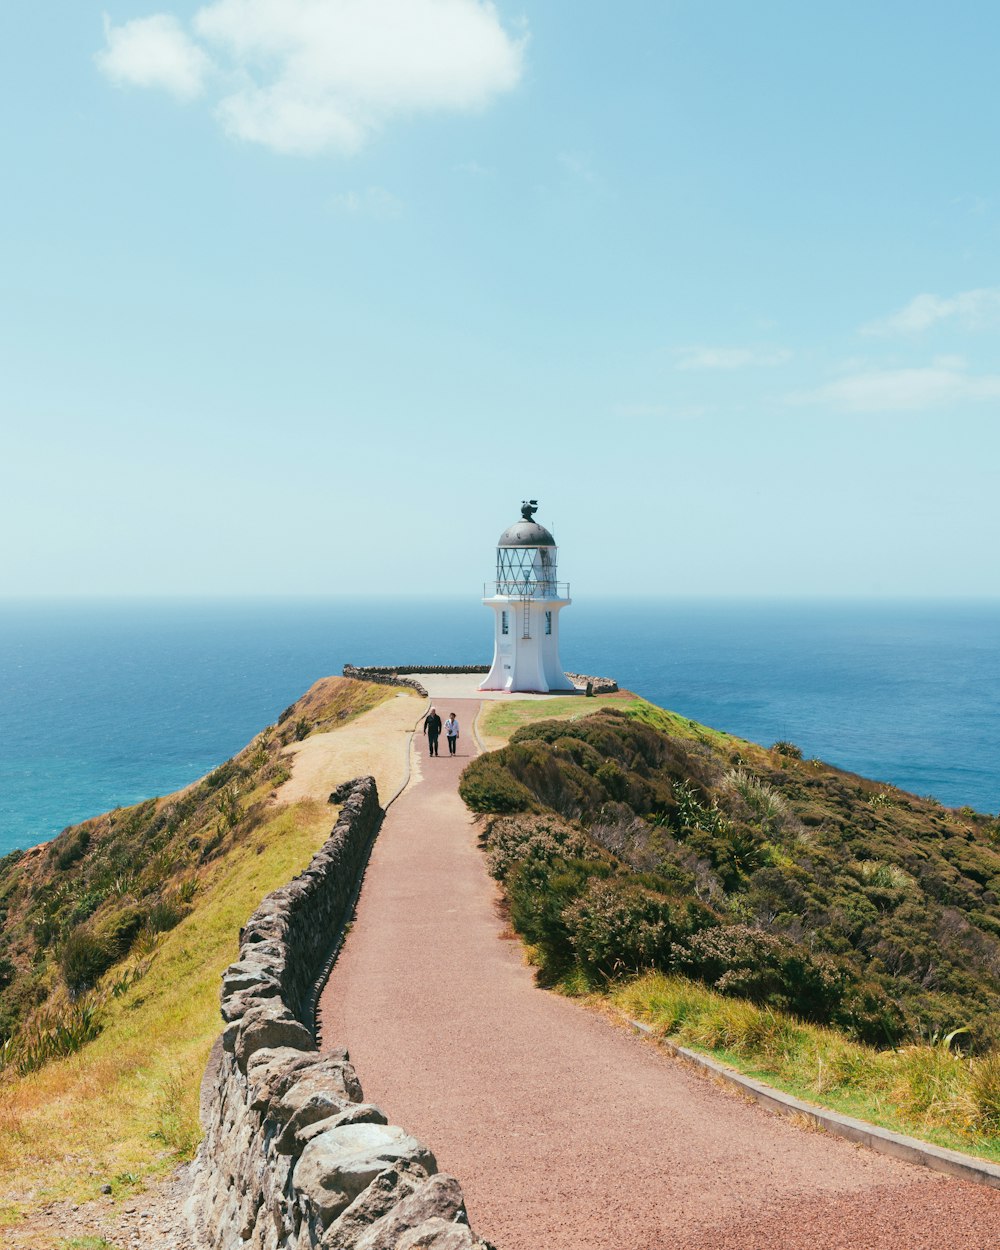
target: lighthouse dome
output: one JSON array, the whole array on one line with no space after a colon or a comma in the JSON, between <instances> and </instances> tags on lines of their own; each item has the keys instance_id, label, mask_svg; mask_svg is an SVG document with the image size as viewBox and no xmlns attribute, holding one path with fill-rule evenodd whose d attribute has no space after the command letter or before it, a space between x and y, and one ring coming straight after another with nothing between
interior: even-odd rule
<instances>
[{"instance_id":1,"label":"lighthouse dome","mask_svg":"<svg viewBox=\"0 0 1000 1250\"><path fill-rule=\"evenodd\" d=\"M554 537L548 529L532 520L522 520L509 527L501 534L497 544L499 548L536 547L555 547L556 543Z\"/></svg>"}]
</instances>

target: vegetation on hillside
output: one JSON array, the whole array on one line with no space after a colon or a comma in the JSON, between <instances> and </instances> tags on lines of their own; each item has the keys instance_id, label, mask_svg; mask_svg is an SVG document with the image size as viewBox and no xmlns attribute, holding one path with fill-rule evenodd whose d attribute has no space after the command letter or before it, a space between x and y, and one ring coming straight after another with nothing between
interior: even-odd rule
<instances>
[{"instance_id":1,"label":"vegetation on hillside","mask_svg":"<svg viewBox=\"0 0 1000 1250\"><path fill-rule=\"evenodd\" d=\"M399 694L391 688L342 679L325 679L235 758L186 790L82 823L44 846L0 861L1 938L7 973L1 994L3 1067L0 1071L0 1173L19 1189L0 1194L0 1212L13 1191L85 1194L107 1180L118 1188L139 1183L142 1173L189 1154L200 1135L197 1120L198 1088L210 1045L219 1030L219 974L235 955L239 928L263 896L302 868L329 832L333 816L325 802L276 803L273 794L288 775L282 747L315 731L333 728Z\"/></svg>"},{"instance_id":2,"label":"vegetation on hillside","mask_svg":"<svg viewBox=\"0 0 1000 1250\"><path fill-rule=\"evenodd\" d=\"M461 793L472 810L491 814L486 840L494 873L504 882L514 924L533 947L548 984L575 974L592 983L653 969L699 981L719 993L837 1028L850 1038L881 1048L941 1037L961 1028L955 1043L972 1053L986 1053L1000 1041L1000 824L968 809L952 812L935 803L800 757L793 744L781 743L768 751L642 704L623 711L607 709L583 720L538 722L515 731L507 747L473 761L462 776Z\"/></svg>"},{"instance_id":3,"label":"vegetation on hillside","mask_svg":"<svg viewBox=\"0 0 1000 1250\"><path fill-rule=\"evenodd\" d=\"M329 728L390 698L393 691L362 682L320 683L239 754L184 791L111 812L65 830L49 844L0 859L0 1062L26 1071L96 1035L102 999L122 994L147 971L158 935L174 928L191 910L207 868L262 824L270 795L288 776L281 748L315 730ZM105 976L117 967L120 975Z\"/></svg>"},{"instance_id":4,"label":"vegetation on hillside","mask_svg":"<svg viewBox=\"0 0 1000 1250\"><path fill-rule=\"evenodd\" d=\"M890 1128L1000 1159L1000 821L964 808L958 811L810 760L788 741L766 750L638 700L588 716L566 715L516 728L507 747L471 762L459 783L467 805L486 816L483 839L492 873L502 882L512 922L528 943L542 981L653 1025L659 1035L705 1050L790 1092Z\"/></svg>"}]
</instances>

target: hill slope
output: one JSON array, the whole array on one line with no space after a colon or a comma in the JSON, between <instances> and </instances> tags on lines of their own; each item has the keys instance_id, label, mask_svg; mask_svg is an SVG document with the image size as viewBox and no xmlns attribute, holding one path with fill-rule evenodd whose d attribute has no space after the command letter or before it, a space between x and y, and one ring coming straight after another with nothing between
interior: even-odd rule
<instances>
[{"instance_id":1,"label":"hill slope","mask_svg":"<svg viewBox=\"0 0 1000 1250\"><path fill-rule=\"evenodd\" d=\"M508 814L493 824L489 840L495 872L505 880L515 922L537 951L545 977L554 982L575 967L592 979L653 968L680 972L726 994L791 1011L805 1019L834 1024L848 1035L880 1047L939 1036L962 1026L961 1042L982 1053L1000 1043L1000 823L964 808L960 812L799 756L789 743L769 750L693 724L645 703L576 720L542 721L517 729L506 748L471 763L462 781L463 797L476 811Z\"/></svg>"},{"instance_id":2,"label":"hill slope","mask_svg":"<svg viewBox=\"0 0 1000 1250\"><path fill-rule=\"evenodd\" d=\"M399 784L405 728L412 725L420 703L413 695L361 682L332 677L319 682L244 750L198 783L176 794L107 814L66 830L50 843L0 861L0 966L4 973L0 1001L0 1172L6 1180L0 1202L10 1216L40 1200L66 1194L83 1199L109 1181L118 1193L190 1154L198 1138L198 1090L208 1053L219 1028L219 974L236 955L238 931L261 897L299 871L326 837L336 816L324 797L342 779L335 762L318 771L313 793L282 801L297 748L321 746L325 734L353 764L352 738L365 731L356 718L387 703L381 741L362 750L383 790Z\"/></svg>"}]
</instances>

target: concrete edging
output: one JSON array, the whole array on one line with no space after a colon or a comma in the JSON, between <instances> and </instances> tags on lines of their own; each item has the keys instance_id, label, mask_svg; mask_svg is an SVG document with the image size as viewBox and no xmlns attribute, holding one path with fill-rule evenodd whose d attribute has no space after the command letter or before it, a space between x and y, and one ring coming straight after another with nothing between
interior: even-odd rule
<instances>
[{"instance_id":1,"label":"concrete edging","mask_svg":"<svg viewBox=\"0 0 1000 1250\"><path fill-rule=\"evenodd\" d=\"M406 748L406 764L404 780L384 805L383 811L387 811L392 804L400 797L409 784L412 772L412 759L413 743L417 727L426 716L431 706L429 696L427 702L419 715L409 735Z\"/></svg>"},{"instance_id":2,"label":"concrete edging","mask_svg":"<svg viewBox=\"0 0 1000 1250\"><path fill-rule=\"evenodd\" d=\"M660 1037L652 1027L626 1016L625 1020L632 1029L654 1040L673 1056L711 1074L767 1109L784 1116L802 1116L826 1132L883 1154L975 1183L1000 1189L1000 1166L962 1153L930 1144L806 1102L745 1075L707 1056Z\"/></svg>"},{"instance_id":3,"label":"concrete edging","mask_svg":"<svg viewBox=\"0 0 1000 1250\"><path fill-rule=\"evenodd\" d=\"M486 700L481 700L479 708L473 720L472 727L472 734L478 749L480 755L487 753L487 750L479 734L479 722L484 710Z\"/></svg>"}]
</instances>

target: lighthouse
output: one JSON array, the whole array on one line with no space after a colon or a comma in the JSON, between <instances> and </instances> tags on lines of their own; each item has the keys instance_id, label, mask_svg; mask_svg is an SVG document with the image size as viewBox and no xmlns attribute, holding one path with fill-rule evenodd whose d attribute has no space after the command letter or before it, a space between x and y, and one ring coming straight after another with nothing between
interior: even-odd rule
<instances>
[{"instance_id":1,"label":"lighthouse","mask_svg":"<svg viewBox=\"0 0 1000 1250\"><path fill-rule=\"evenodd\" d=\"M521 519L502 532L497 545L495 581L485 585L483 603L495 613L495 647L491 669L479 689L524 692L575 691L575 687L562 670L558 647L559 611L570 603L569 584L557 582L557 547L552 533L534 520L538 501L523 501Z\"/></svg>"}]
</instances>

